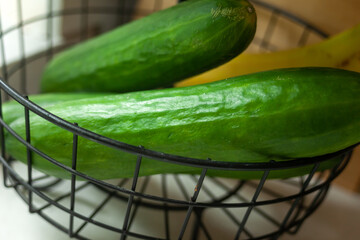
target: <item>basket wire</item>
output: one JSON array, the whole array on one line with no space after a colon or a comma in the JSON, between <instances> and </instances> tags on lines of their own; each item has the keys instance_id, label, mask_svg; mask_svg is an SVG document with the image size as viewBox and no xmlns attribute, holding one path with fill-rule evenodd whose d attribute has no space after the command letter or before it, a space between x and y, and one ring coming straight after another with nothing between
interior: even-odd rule
<instances>
[{"instance_id":1,"label":"basket wire","mask_svg":"<svg viewBox=\"0 0 360 240\"><path fill-rule=\"evenodd\" d=\"M81 0L78 7L54 11L52 0L47 1L48 13L25 21L23 17L22 1L17 2L19 24L6 30L2 29L1 15L0 20L1 81L0 116L1 161L3 168L3 183L5 187L14 189L29 207L29 212L37 214L71 238L85 239L127 239L277 239L285 234L296 234L304 222L317 208L325 198L331 183L342 171L350 159L354 146L329 155L291 161L245 164L186 158L153 151L142 146L133 146L100 136L82 128L75 123L69 123L50 113L28 100L27 95L31 93L29 79L29 65L41 59L50 60L53 55L74 44L89 38L89 19L92 14L112 15L117 19L114 27L130 21L136 1L117 0L117 7L101 6L93 7L90 0ZM136 161L133 178L108 181L101 181L76 171L78 142L79 137L84 137L100 144L134 154ZM72 166L65 166L31 145L31 122L30 113L34 113L73 133ZM306 44L311 34L326 38L326 34L299 18L264 2L252 1L257 9L264 9L270 13L270 18L262 36L256 36L253 45L260 50L273 51L279 48L272 41L278 23L284 19L290 20L303 28L297 44L299 46ZM181 164L199 168L199 175L166 174L153 176L139 177L143 157L175 164ZM46 20L47 44L46 50L38 54L27 56L25 52L25 43L24 26L40 20ZM79 16L79 39L60 45L55 44L53 33L53 19L62 16ZM26 136L24 140L4 122L1 107L2 102L14 99L24 106ZM62 180L37 172L32 166L33 154L37 154L73 175L70 180ZM260 180L238 180L207 177L207 169L215 169L237 171L259 171L263 174ZM11 134L27 147L27 165L21 164L6 153L5 132ZM6 62L5 36L19 29L20 61L11 64ZM267 179L272 170L295 168L300 166L311 166L308 175L295 178L280 180ZM341 160L334 168L321 172L317 171L320 163L339 156ZM162 8L163 0L154 0L153 10L142 10L137 13L144 16ZM90 204L83 201L94 197L94 203ZM64 215L59 218L56 212L60 212ZM13 83L16 76L19 84ZM149 212L152 217L146 221ZM115 216L109 216L116 210ZM112 222L107 219L117 219Z\"/></svg>"}]
</instances>

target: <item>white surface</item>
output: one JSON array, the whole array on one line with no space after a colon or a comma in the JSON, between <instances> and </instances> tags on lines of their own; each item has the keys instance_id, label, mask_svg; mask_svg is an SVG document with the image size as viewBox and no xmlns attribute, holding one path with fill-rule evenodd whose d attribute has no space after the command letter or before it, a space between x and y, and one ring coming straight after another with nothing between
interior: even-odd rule
<instances>
[{"instance_id":1,"label":"white surface","mask_svg":"<svg viewBox=\"0 0 360 240\"><path fill-rule=\"evenodd\" d=\"M47 36L48 22L46 18L49 8L47 0L37 0L35 5L31 0L25 0L21 1L21 8L18 5L18 1L0 0L0 8L1 24L2 31L7 33L1 39L3 42L5 51L4 56L7 64L18 60L22 58L20 37L21 32L19 27L20 21L26 22L35 18L41 17L44 20L38 20L25 25L22 30L24 35L24 52L25 56L30 56L48 48L49 44ZM59 17L54 17L52 20L52 27L53 31L52 34L53 40L52 44L57 45L61 43L61 22ZM52 8L54 12L62 8L62 1L54 1ZM2 64L2 60L0 57L0 65ZM21 15L19 15L19 10L21 9Z\"/></svg>"},{"instance_id":2,"label":"white surface","mask_svg":"<svg viewBox=\"0 0 360 240\"><path fill-rule=\"evenodd\" d=\"M359 239L360 233L360 194L356 194L345 191L343 189L333 186L324 202L316 212L308 219L307 219L297 235L293 236L283 236L281 240L320 240L318 239L335 240L343 239L350 240L355 240ZM2 170L0 176L0 239L5 240L9 239L14 240L20 240L24 239L33 240L63 240L70 239L66 235L52 226L36 214L32 214L28 213L28 207L13 189L7 189L3 186L2 177Z\"/></svg>"}]
</instances>

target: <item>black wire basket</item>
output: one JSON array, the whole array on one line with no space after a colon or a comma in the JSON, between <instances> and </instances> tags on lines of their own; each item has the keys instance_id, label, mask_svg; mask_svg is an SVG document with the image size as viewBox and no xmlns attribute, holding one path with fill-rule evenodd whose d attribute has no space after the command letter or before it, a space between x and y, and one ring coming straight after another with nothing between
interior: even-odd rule
<instances>
[{"instance_id":1,"label":"black wire basket","mask_svg":"<svg viewBox=\"0 0 360 240\"><path fill-rule=\"evenodd\" d=\"M1 162L3 166L3 182L6 187L14 189L29 207L29 211L37 214L70 237L80 239L277 239L284 235L296 234L304 221L314 212L324 199L331 183L342 171L350 159L353 147L332 154L312 158L278 162L273 161L260 163L234 163L184 158L157 152L141 147L128 145L96 134L48 113L37 105L28 100L27 95L38 92L38 80L43 66L53 55L67 47L132 20L163 8L165 1L157 0L151 2L150 8L139 9L137 5L138 1L93 1L89 0L63 1L63 8L55 8L57 1L48 0L44 14L25 19L21 1L17 2L17 13L18 23L6 29L0 21L1 81L1 102L14 99L24 107L24 115L27 131L32 124L28 113L32 112L65 129L73 134L73 167L62 165L32 146L30 142L30 130L25 139L18 138L27 148L28 154L27 165L21 163L7 154L4 133L17 134L3 121L1 110L0 115ZM76 170L76 160L77 140L79 136L115 149L132 153L137 162L134 172L133 178L103 181L87 176ZM304 21L280 9L265 3L253 1L260 19L263 12L268 16L261 24L265 27L261 33L257 33L250 48L262 51L273 51L284 47L273 40L282 23L292 24L298 28L300 34L295 46L307 44L311 38L324 39L327 35ZM200 169L201 175L168 174L140 177L138 175L143 157L147 157L155 161L165 161L172 164L188 165ZM32 168L32 154L38 154L49 161L72 174L71 180L58 179L41 173ZM44 43L41 50L34 54L28 54L26 27L39 22L43 22ZM207 176L207 169L217 169L231 171L256 171L262 174L261 180L241 180L218 178ZM288 179L276 180L267 178L271 171L290 169L306 165L310 169L307 175ZM7 54L14 49L7 49L7 37L17 32L18 48L18 60L9 62ZM54 34L55 22L60 20L65 27L71 25L71 30L67 32L60 28L65 40L58 43ZM332 169L318 171L319 164L338 157L338 163Z\"/></svg>"}]
</instances>

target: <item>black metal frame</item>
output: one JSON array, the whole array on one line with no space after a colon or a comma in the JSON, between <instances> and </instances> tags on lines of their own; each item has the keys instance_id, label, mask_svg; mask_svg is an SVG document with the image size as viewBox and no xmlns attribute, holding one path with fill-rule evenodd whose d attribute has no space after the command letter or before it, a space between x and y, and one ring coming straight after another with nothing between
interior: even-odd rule
<instances>
[{"instance_id":1,"label":"black metal frame","mask_svg":"<svg viewBox=\"0 0 360 240\"><path fill-rule=\"evenodd\" d=\"M188 230L191 217L195 218L191 238L196 240L201 233L208 239L212 238L203 216L206 209L216 209L226 215L236 226L236 230L233 235L236 240L243 236L250 239L276 239L284 233L296 234L304 220L314 212L324 199L331 182L344 169L350 158L353 146L335 153L317 157L278 162L274 161L257 163L242 163L213 161L209 159L195 159L158 152L139 146L134 146L98 135L73 123L68 122L50 113L27 99L26 94L27 73L25 66L32 61L44 57L49 60L53 54L62 49L54 47L52 37L52 17L70 14L80 14L81 18L81 27L87 28L87 15L92 13L119 14L126 14L125 9L101 8L89 9L88 0L81 0L81 8L57 12L52 12L52 0L48 0L49 14L24 22L22 18L21 1L18 2L19 8L19 24L13 28L3 32L0 24L0 35L3 66L2 65L3 77L0 82L0 87L6 96L0 96L0 125L1 155L0 160L3 166L4 185L9 188L14 188L29 206L29 212L38 214L53 225L70 236L80 239L90 239L81 233L84 228L91 224L108 231L119 233L121 239L132 237L142 239L169 239L175 237L182 240ZM83 137L100 144L133 154L137 158L137 162L132 179L122 179L116 184L98 180L76 171L77 149L78 136ZM31 120L29 116L30 111L51 122L73 133L72 167L66 166L46 155L30 144L31 134L30 130ZM162 194L158 195L145 193L147 184L142 184L140 191L138 184L139 178L149 182L150 177L138 177L143 157L159 161L163 161L173 164L186 165L201 169L201 174L197 176L187 176L194 183L192 197L185 189L184 183L180 179L179 175L161 175L161 182ZM32 157L35 153L72 174L67 193L52 198L46 192L65 180L56 179L45 175L37 178L33 177ZM23 26L41 19L48 19L48 50L31 58L25 56ZM328 36L307 23L284 11L262 2L253 1L257 6L265 8L273 12L264 39L254 39L263 48L271 49L270 42L277 20L282 17L290 19L304 27L304 31L299 41L299 45L304 44L310 31L315 33L322 37ZM132 223L138 218L136 213L138 208L147 208L156 209L164 214L164 237L148 235L137 232L131 230ZM278 180L294 188L297 192L292 194L277 193L270 188L265 187L270 172L274 170L295 168L301 166L313 166L307 176L299 178L299 184L286 180ZM26 133L24 140L3 121L1 107L2 99L8 99L9 96L25 107L24 113ZM12 164L16 161L6 154L6 145L4 139L5 131L11 134L27 147L27 174L20 174ZM76 193L89 187L95 187L101 190L107 197L95 207L90 215L86 216L76 211ZM230 171L259 171L263 173L261 180L257 181L239 181L233 186L225 185L219 178L206 177L207 169L214 169ZM112 225L93 219L106 205L110 199L116 199L127 202L123 222ZM5 61L3 36L16 29L20 29L20 49L22 57L18 64L14 65L13 69L9 69ZM275 230L269 233L252 233L248 228L248 221L253 212L261 215L263 219L276 226ZM280 221L261 209L264 206L271 206L277 204L283 204L289 208L285 216ZM65 226L43 212L50 207L58 208L69 215L69 225ZM184 212L185 216L180 227L175 235L170 231L170 221L169 214L173 211ZM174 177L179 192L183 195L184 200L168 197L166 180ZM316 174L320 163L339 156L343 156L341 161L332 169ZM21 89L15 89L9 85L8 80L16 71L20 71L21 79ZM252 188L254 192L250 199L243 197L242 192L245 187ZM208 184L222 188L226 192L222 195L216 195ZM245 213L240 220L233 212L234 209L244 209ZM40 198L48 202L42 206L35 206L34 197ZM198 201L200 190L209 197L210 201ZM80 219L85 222L78 228L74 229L74 219ZM71 199L69 208L58 202L66 198ZM264 200L259 196L264 192L272 198ZM81 39L86 39L86 31L81 31ZM80 186L76 179L86 180ZM42 180L46 180L46 185L38 185ZM119 6L127 5L123 1L119 1ZM130 186L124 187L127 182L131 182ZM305 203L309 197L311 200L309 204Z\"/></svg>"}]
</instances>

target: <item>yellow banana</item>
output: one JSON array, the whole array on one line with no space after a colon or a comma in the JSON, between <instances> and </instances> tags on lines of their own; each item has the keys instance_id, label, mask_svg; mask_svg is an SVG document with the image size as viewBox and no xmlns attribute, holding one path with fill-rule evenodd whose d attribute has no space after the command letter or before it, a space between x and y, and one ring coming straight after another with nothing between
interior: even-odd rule
<instances>
[{"instance_id":1,"label":"yellow banana","mask_svg":"<svg viewBox=\"0 0 360 240\"><path fill-rule=\"evenodd\" d=\"M186 79L175 84L175 87L181 87L188 86L210 82L250 73L274 69L278 68L297 67L315 66L340 68L360 72L360 23L350 29L324 40L319 43L293 49L269 53L261 53L255 54L245 53L241 54L230 61L216 68L196 76Z\"/></svg>"}]
</instances>

